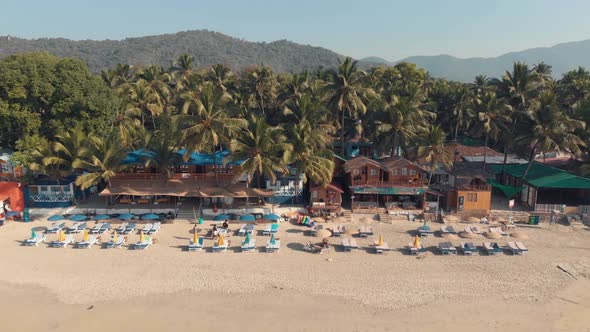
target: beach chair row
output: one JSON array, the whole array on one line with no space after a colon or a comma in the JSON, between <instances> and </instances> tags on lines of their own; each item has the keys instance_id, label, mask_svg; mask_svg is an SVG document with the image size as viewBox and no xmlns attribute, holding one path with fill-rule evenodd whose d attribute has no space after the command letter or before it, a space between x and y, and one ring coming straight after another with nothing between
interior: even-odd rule
<instances>
[{"instance_id":1,"label":"beach chair row","mask_svg":"<svg viewBox=\"0 0 590 332\"><path fill-rule=\"evenodd\" d=\"M189 252L202 251L204 248L204 238L199 238L195 243L194 240L190 240L186 250L191 251ZM266 252L278 252L280 248L280 240L273 237L267 241L265 248L264 246ZM241 249L241 252L251 252L255 251L256 247L256 238L251 238L246 241L242 242L240 249ZM212 248L212 252L226 252L230 244L230 241L226 240L222 242L215 241Z\"/></svg>"},{"instance_id":2,"label":"beach chair row","mask_svg":"<svg viewBox=\"0 0 590 332\"><path fill-rule=\"evenodd\" d=\"M77 222L66 228L65 223L53 223L46 231L47 234L55 234L61 231L65 231L66 234L75 234L80 233L87 229L87 222ZM93 227L89 229L89 234L102 234L112 229L110 223L96 223ZM137 225L133 223L124 222L115 230L120 234L128 234L136 230ZM149 223L144 225L142 229L145 234L155 234L160 230L161 226L160 221L155 223Z\"/></svg>"},{"instance_id":3,"label":"beach chair row","mask_svg":"<svg viewBox=\"0 0 590 332\"><path fill-rule=\"evenodd\" d=\"M508 251L514 255L521 255L529 252L528 250L522 242L508 242L506 246L501 246L496 242L484 242L481 248L483 252L489 255L497 255ZM437 247L442 255L450 255L457 254L457 252L462 252L465 256L470 256L478 253L478 249L473 242L461 242L459 246L455 246L450 242L440 242ZM425 252L425 249L421 244L418 248L411 243L407 247L410 254L415 255L421 252Z\"/></svg>"}]
</instances>

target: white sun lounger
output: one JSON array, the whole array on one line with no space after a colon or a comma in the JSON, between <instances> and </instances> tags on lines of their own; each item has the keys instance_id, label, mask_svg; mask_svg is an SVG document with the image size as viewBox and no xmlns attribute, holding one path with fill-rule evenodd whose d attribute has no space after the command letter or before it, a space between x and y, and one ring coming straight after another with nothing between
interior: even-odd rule
<instances>
[{"instance_id":1,"label":"white sun lounger","mask_svg":"<svg viewBox=\"0 0 590 332\"><path fill-rule=\"evenodd\" d=\"M442 233L455 234L457 233L453 226L447 225L441 227L441 231Z\"/></svg>"},{"instance_id":2,"label":"white sun lounger","mask_svg":"<svg viewBox=\"0 0 590 332\"><path fill-rule=\"evenodd\" d=\"M64 248L69 244L73 243L74 239L74 238L73 234L67 234L65 239L63 242L59 241L55 241L51 242L50 246L52 247L59 248Z\"/></svg>"},{"instance_id":3,"label":"white sun lounger","mask_svg":"<svg viewBox=\"0 0 590 332\"><path fill-rule=\"evenodd\" d=\"M66 227L65 231L70 234L82 232L81 231L86 228L86 223L79 222L75 222L71 227ZM81 227L84 226L84 228Z\"/></svg>"},{"instance_id":4,"label":"white sun lounger","mask_svg":"<svg viewBox=\"0 0 590 332\"><path fill-rule=\"evenodd\" d=\"M341 225L336 225L332 231L332 235L336 237L341 236L345 231L345 226Z\"/></svg>"},{"instance_id":5,"label":"white sun lounger","mask_svg":"<svg viewBox=\"0 0 590 332\"><path fill-rule=\"evenodd\" d=\"M515 244L517 243L512 242L508 242L506 248L507 250L511 251L513 255L520 255L524 252Z\"/></svg>"},{"instance_id":6,"label":"white sun lounger","mask_svg":"<svg viewBox=\"0 0 590 332\"><path fill-rule=\"evenodd\" d=\"M351 250L353 249L358 249L358 245L355 239L346 237L344 238L342 238L342 242L343 250L347 252L353 251Z\"/></svg>"},{"instance_id":7,"label":"white sun lounger","mask_svg":"<svg viewBox=\"0 0 590 332\"><path fill-rule=\"evenodd\" d=\"M93 228L89 230L89 233L92 234L97 234L101 231L100 230L104 224L105 223L97 223Z\"/></svg>"},{"instance_id":8,"label":"white sun lounger","mask_svg":"<svg viewBox=\"0 0 590 332\"><path fill-rule=\"evenodd\" d=\"M218 244L216 240L215 243L212 249L214 253L215 252L226 252L228 247L228 242L226 239L223 244L224 245L218 245Z\"/></svg>"},{"instance_id":9,"label":"white sun lounger","mask_svg":"<svg viewBox=\"0 0 590 332\"><path fill-rule=\"evenodd\" d=\"M100 234L102 234L111 229L111 224L109 223L104 223L101 227L98 232Z\"/></svg>"},{"instance_id":10,"label":"white sun lounger","mask_svg":"<svg viewBox=\"0 0 590 332\"><path fill-rule=\"evenodd\" d=\"M418 255L419 252L423 251L423 247L420 243L420 246L418 248L414 246L413 242L408 244L408 249L411 255Z\"/></svg>"},{"instance_id":11,"label":"white sun lounger","mask_svg":"<svg viewBox=\"0 0 590 332\"><path fill-rule=\"evenodd\" d=\"M279 228L279 225L276 223L271 224L267 225L265 229L264 229L262 234L265 235L270 235L274 233L276 234Z\"/></svg>"},{"instance_id":12,"label":"white sun lounger","mask_svg":"<svg viewBox=\"0 0 590 332\"><path fill-rule=\"evenodd\" d=\"M508 233L502 230L501 227L490 227L490 232L495 233L497 233L503 236L507 236L508 234Z\"/></svg>"},{"instance_id":13,"label":"white sun lounger","mask_svg":"<svg viewBox=\"0 0 590 332\"><path fill-rule=\"evenodd\" d=\"M492 243L488 242L484 242L483 245L484 250L486 251L488 255L495 255L499 254L503 252L503 250L496 242Z\"/></svg>"},{"instance_id":14,"label":"white sun lounger","mask_svg":"<svg viewBox=\"0 0 590 332\"><path fill-rule=\"evenodd\" d=\"M461 249L464 255L469 256L474 255L472 254L476 253L476 249L475 245L471 242L461 242Z\"/></svg>"},{"instance_id":15,"label":"white sun lounger","mask_svg":"<svg viewBox=\"0 0 590 332\"><path fill-rule=\"evenodd\" d=\"M126 240L124 236L119 236L117 240L118 241L113 241L113 237L107 242L105 244L105 248L109 249L112 248L121 248L123 244L124 244Z\"/></svg>"},{"instance_id":16,"label":"white sun lounger","mask_svg":"<svg viewBox=\"0 0 590 332\"><path fill-rule=\"evenodd\" d=\"M280 240L275 240L275 244L271 244L269 239L265 248L266 252L278 252L280 248Z\"/></svg>"},{"instance_id":17,"label":"white sun lounger","mask_svg":"<svg viewBox=\"0 0 590 332\"><path fill-rule=\"evenodd\" d=\"M187 248L189 252L197 251L201 251L203 248L203 243L204 239L202 238L198 238L198 240L196 243L191 240L190 239L189 244Z\"/></svg>"},{"instance_id":18,"label":"white sun lounger","mask_svg":"<svg viewBox=\"0 0 590 332\"><path fill-rule=\"evenodd\" d=\"M456 248L449 242L440 242L438 246L440 250L443 255L447 255L456 254Z\"/></svg>"},{"instance_id":19,"label":"white sun lounger","mask_svg":"<svg viewBox=\"0 0 590 332\"><path fill-rule=\"evenodd\" d=\"M141 242L137 242L133 244L133 249L138 250L144 250L151 246L153 243L153 241L151 237L148 237Z\"/></svg>"},{"instance_id":20,"label":"white sun lounger","mask_svg":"<svg viewBox=\"0 0 590 332\"><path fill-rule=\"evenodd\" d=\"M470 229L471 232L475 234L481 235L482 233L482 231L476 226L471 226Z\"/></svg>"},{"instance_id":21,"label":"white sun lounger","mask_svg":"<svg viewBox=\"0 0 590 332\"><path fill-rule=\"evenodd\" d=\"M124 234L128 234L133 232L136 228L136 224L134 223L128 223L128 224L124 231Z\"/></svg>"},{"instance_id":22,"label":"white sun lounger","mask_svg":"<svg viewBox=\"0 0 590 332\"><path fill-rule=\"evenodd\" d=\"M241 245L241 252L252 252L255 250L256 240L257 239L251 238L250 237L250 241L247 243Z\"/></svg>"},{"instance_id":23,"label":"white sun lounger","mask_svg":"<svg viewBox=\"0 0 590 332\"><path fill-rule=\"evenodd\" d=\"M127 227L130 224L127 222L125 222L121 224L116 230L117 233L121 234L125 234Z\"/></svg>"},{"instance_id":24,"label":"white sun lounger","mask_svg":"<svg viewBox=\"0 0 590 332\"><path fill-rule=\"evenodd\" d=\"M161 226L161 222L158 222L154 223L148 233L149 234L155 234L159 231Z\"/></svg>"},{"instance_id":25,"label":"white sun lounger","mask_svg":"<svg viewBox=\"0 0 590 332\"><path fill-rule=\"evenodd\" d=\"M421 237L432 236L434 235L434 231L428 226L424 227L425 226L420 226L417 230L420 236Z\"/></svg>"},{"instance_id":26,"label":"white sun lounger","mask_svg":"<svg viewBox=\"0 0 590 332\"><path fill-rule=\"evenodd\" d=\"M90 237L89 235L88 241L84 241L80 242L77 243L77 248L84 249L82 248L86 249L92 247L92 245L96 244L98 241L97 235L91 235Z\"/></svg>"},{"instance_id":27,"label":"white sun lounger","mask_svg":"<svg viewBox=\"0 0 590 332\"><path fill-rule=\"evenodd\" d=\"M238 229L238 235L243 236L247 235L246 234L246 232L247 224L243 224L240 227L239 231Z\"/></svg>"},{"instance_id":28,"label":"white sun lounger","mask_svg":"<svg viewBox=\"0 0 590 332\"><path fill-rule=\"evenodd\" d=\"M45 231L48 233L56 233L63 229L65 227L65 223L56 223L58 222L54 223Z\"/></svg>"},{"instance_id":29,"label":"white sun lounger","mask_svg":"<svg viewBox=\"0 0 590 332\"><path fill-rule=\"evenodd\" d=\"M25 246L34 246L36 247L40 244L38 243L44 242L46 238L45 235L38 233L36 233L36 236L25 240L24 243Z\"/></svg>"},{"instance_id":30,"label":"white sun lounger","mask_svg":"<svg viewBox=\"0 0 590 332\"><path fill-rule=\"evenodd\" d=\"M517 247L518 248L519 248L523 254L528 253L528 250L525 245L521 242L517 242L515 243Z\"/></svg>"},{"instance_id":31,"label":"white sun lounger","mask_svg":"<svg viewBox=\"0 0 590 332\"><path fill-rule=\"evenodd\" d=\"M152 223L147 223L149 224L145 224L142 230L144 234L149 234L150 230L152 229L153 225Z\"/></svg>"},{"instance_id":32,"label":"white sun lounger","mask_svg":"<svg viewBox=\"0 0 590 332\"><path fill-rule=\"evenodd\" d=\"M371 228L367 226L361 226L359 229L359 233L358 233L360 237L366 237L370 236L374 234L372 228Z\"/></svg>"}]
</instances>

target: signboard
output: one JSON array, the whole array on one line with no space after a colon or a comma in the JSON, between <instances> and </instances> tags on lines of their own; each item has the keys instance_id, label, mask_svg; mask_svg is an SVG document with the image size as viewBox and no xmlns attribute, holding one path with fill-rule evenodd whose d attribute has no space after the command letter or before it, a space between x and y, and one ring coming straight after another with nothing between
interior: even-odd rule
<instances>
[{"instance_id":1,"label":"signboard","mask_svg":"<svg viewBox=\"0 0 590 332\"><path fill-rule=\"evenodd\" d=\"M463 211L464 209L464 198L465 200L464 196L459 196L458 199L458 206L457 210L459 211Z\"/></svg>"},{"instance_id":2,"label":"signboard","mask_svg":"<svg viewBox=\"0 0 590 332\"><path fill-rule=\"evenodd\" d=\"M508 204L509 208L513 208L515 204L515 200L514 199L510 199L512 200L509 200Z\"/></svg>"}]
</instances>

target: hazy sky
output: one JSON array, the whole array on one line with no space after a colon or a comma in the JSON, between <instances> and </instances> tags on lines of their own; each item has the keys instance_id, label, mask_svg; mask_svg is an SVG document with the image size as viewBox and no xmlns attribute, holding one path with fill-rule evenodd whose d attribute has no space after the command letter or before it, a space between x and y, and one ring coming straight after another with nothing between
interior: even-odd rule
<instances>
[{"instance_id":1,"label":"hazy sky","mask_svg":"<svg viewBox=\"0 0 590 332\"><path fill-rule=\"evenodd\" d=\"M367 0L363 1L341 0L218 0L214 1L184 0L97 0L93 1L77 0L2 0L0 7L0 34L31 38L44 37L63 37L73 39L117 39L198 29L208 29L252 41L270 41L282 39L323 47L358 58L375 55L392 61L411 55L449 54L461 57L482 56L494 56L507 52L577 40L590 39L590 0L580 0Z\"/></svg>"}]
</instances>

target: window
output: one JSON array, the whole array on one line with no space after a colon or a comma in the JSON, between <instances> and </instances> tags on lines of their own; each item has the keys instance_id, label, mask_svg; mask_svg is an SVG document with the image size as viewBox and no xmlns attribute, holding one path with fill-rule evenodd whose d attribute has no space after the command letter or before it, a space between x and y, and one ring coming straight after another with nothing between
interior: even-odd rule
<instances>
[{"instance_id":1,"label":"window","mask_svg":"<svg viewBox=\"0 0 590 332\"><path fill-rule=\"evenodd\" d=\"M7 173L12 172L11 166L6 163L0 163L0 172L5 173Z\"/></svg>"},{"instance_id":2,"label":"window","mask_svg":"<svg viewBox=\"0 0 590 332\"><path fill-rule=\"evenodd\" d=\"M363 167L365 168L362 168L362 174L365 175L367 174L367 167Z\"/></svg>"},{"instance_id":3,"label":"window","mask_svg":"<svg viewBox=\"0 0 590 332\"><path fill-rule=\"evenodd\" d=\"M67 186L62 186L62 190L65 192L70 192L70 187L69 185Z\"/></svg>"},{"instance_id":4,"label":"window","mask_svg":"<svg viewBox=\"0 0 590 332\"><path fill-rule=\"evenodd\" d=\"M396 168L394 169L393 170L393 174L394 176L398 176L399 172L397 168Z\"/></svg>"},{"instance_id":5,"label":"window","mask_svg":"<svg viewBox=\"0 0 590 332\"><path fill-rule=\"evenodd\" d=\"M361 173L360 172L359 169L353 169L353 175L357 175Z\"/></svg>"},{"instance_id":6,"label":"window","mask_svg":"<svg viewBox=\"0 0 590 332\"><path fill-rule=\"evenodd\" d=\"M408 171L409 170L405 167L404 166L401 170L401 175L403 176L407 176L408 174L407 170Z\"/></svg>"},{"instance_id":7,"label":"window","mask_svg":"<svg viewBox=\"0 0 590 332\"><path fill-rule=\"evenodd\" d=\"M477 193L467 193L467 201L470 202L477 202Z\"/></svg>"},{"instance_id":8,"label":"window","mask_svg":"<svg viewBox=\"0 0 590 332\"><path fill-rule=\"evenodd\" d=\"M409 175L411 176L415 176L417 173L415 169L410 169L409 171Z\"/></svg>"},{"instance_id":9,"label":"window","mask_svg":"<svg viewBox=\"0 0 590 332\"><path fill-rule=\"evenodd\" d=\"M378 175L377 172L377 170L375 169L371 169L370 172L370 176L375 177Z\"/></svg>"}]
</instances>

